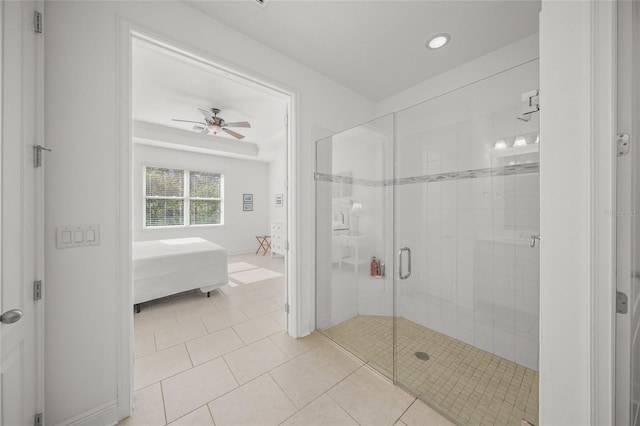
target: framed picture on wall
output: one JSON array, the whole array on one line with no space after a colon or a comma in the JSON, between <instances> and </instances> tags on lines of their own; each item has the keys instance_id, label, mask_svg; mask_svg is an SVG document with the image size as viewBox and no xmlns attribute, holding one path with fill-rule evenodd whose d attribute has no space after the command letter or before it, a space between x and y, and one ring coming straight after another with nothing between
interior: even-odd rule
<instances>
[{"instance_id":1,"label":"framed picture on wall","mask_svg":"<svg viewBox=\"0 0 640 426\"><path fill-rule=\"evenodd\" d=\"M253 203L243 203L243 211L253 211Z\"/></svg>"},{"instance_id":2,"label":"framed picture on wall","mask_svg":"<svg viewBox=\"0 0 640 426\"><path fill-rule=\"evenodd\" d=\"M253 201L253 194L243 194L243 202L246 203L252 203Z\"/></svg>"}]
</instances>

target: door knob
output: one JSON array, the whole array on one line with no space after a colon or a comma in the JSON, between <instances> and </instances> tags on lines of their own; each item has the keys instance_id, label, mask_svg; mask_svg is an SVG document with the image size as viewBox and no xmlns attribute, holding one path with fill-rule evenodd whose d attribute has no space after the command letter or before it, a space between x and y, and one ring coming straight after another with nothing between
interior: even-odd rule
<instances>
[{"instance_id":1,"label":"door knob","mask_svg":"<svg viewBox=\"0 0 640 426\"><path fill-rule=\"evenodd\" d=\"M7 324L15 323L21 319L23 315L22 311L18 309L13 309L3 313L0 317L0 322Z\"/></svg>"}]
</instances>

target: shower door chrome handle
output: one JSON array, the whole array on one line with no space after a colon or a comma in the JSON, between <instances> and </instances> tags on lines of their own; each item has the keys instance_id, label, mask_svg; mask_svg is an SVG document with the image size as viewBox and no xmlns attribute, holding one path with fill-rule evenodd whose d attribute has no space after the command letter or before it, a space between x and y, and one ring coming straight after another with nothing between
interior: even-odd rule
<instances>
[{"instance_id":1,"label":"shower door chrome handle","mask_svg":"<svg viewBox=\"0 0 640 426\"><path fill-rule=\"evenodd\" d=\"M411 276L411 251L409 247L404 247L399 250L399 277L401 280L405 280ZM403 275L403 263L402 261L403 257L402 255L405 250L408 254L408 269L407 274Z\"/></svg>"}]
</instances>

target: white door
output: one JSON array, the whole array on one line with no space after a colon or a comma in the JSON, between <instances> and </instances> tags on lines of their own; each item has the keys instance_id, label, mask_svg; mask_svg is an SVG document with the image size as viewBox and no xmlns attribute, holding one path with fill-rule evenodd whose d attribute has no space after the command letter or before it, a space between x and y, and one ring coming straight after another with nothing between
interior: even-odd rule
<instances>
[{"instance_id":1,"label":"white door","mask_svg":"<svg viewBox=\"0 0 640 426\"><path fill-rule=\"evenodd\" d=\"M34 146L42 143L42 35L34 32L34 11L43 9L41 2L0 1L1 55L1 77L0 132L1 137L0 170L1 198L0 218L1 226L0 267L2 288L0 294L0 368L1 372L0 395L0 424L8 426L34 424L34 417L43 408L42 301L34 301L34 280L42 278L42 198L41 194L42 170L34 168Z\"/></svg>"}]
</instances>

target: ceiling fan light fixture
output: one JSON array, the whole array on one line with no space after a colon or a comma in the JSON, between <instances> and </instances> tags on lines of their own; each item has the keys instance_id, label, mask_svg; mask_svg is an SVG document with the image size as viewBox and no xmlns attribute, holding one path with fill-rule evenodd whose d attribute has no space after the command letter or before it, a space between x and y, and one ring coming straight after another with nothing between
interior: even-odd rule
<instances>
[{"instance_id":1,"label":"ceiling fan light fixture","mask_svg":"<svg viewBox=\"0 0 640 426\"><path fill-rule=\"evenodd\" d=\"M443 47L450 41L451 37L448 33L442 33L441 34L437 34L431 37L426 43L426 47L431 50L435 50Z\"/></svg>"}]
</instances>

